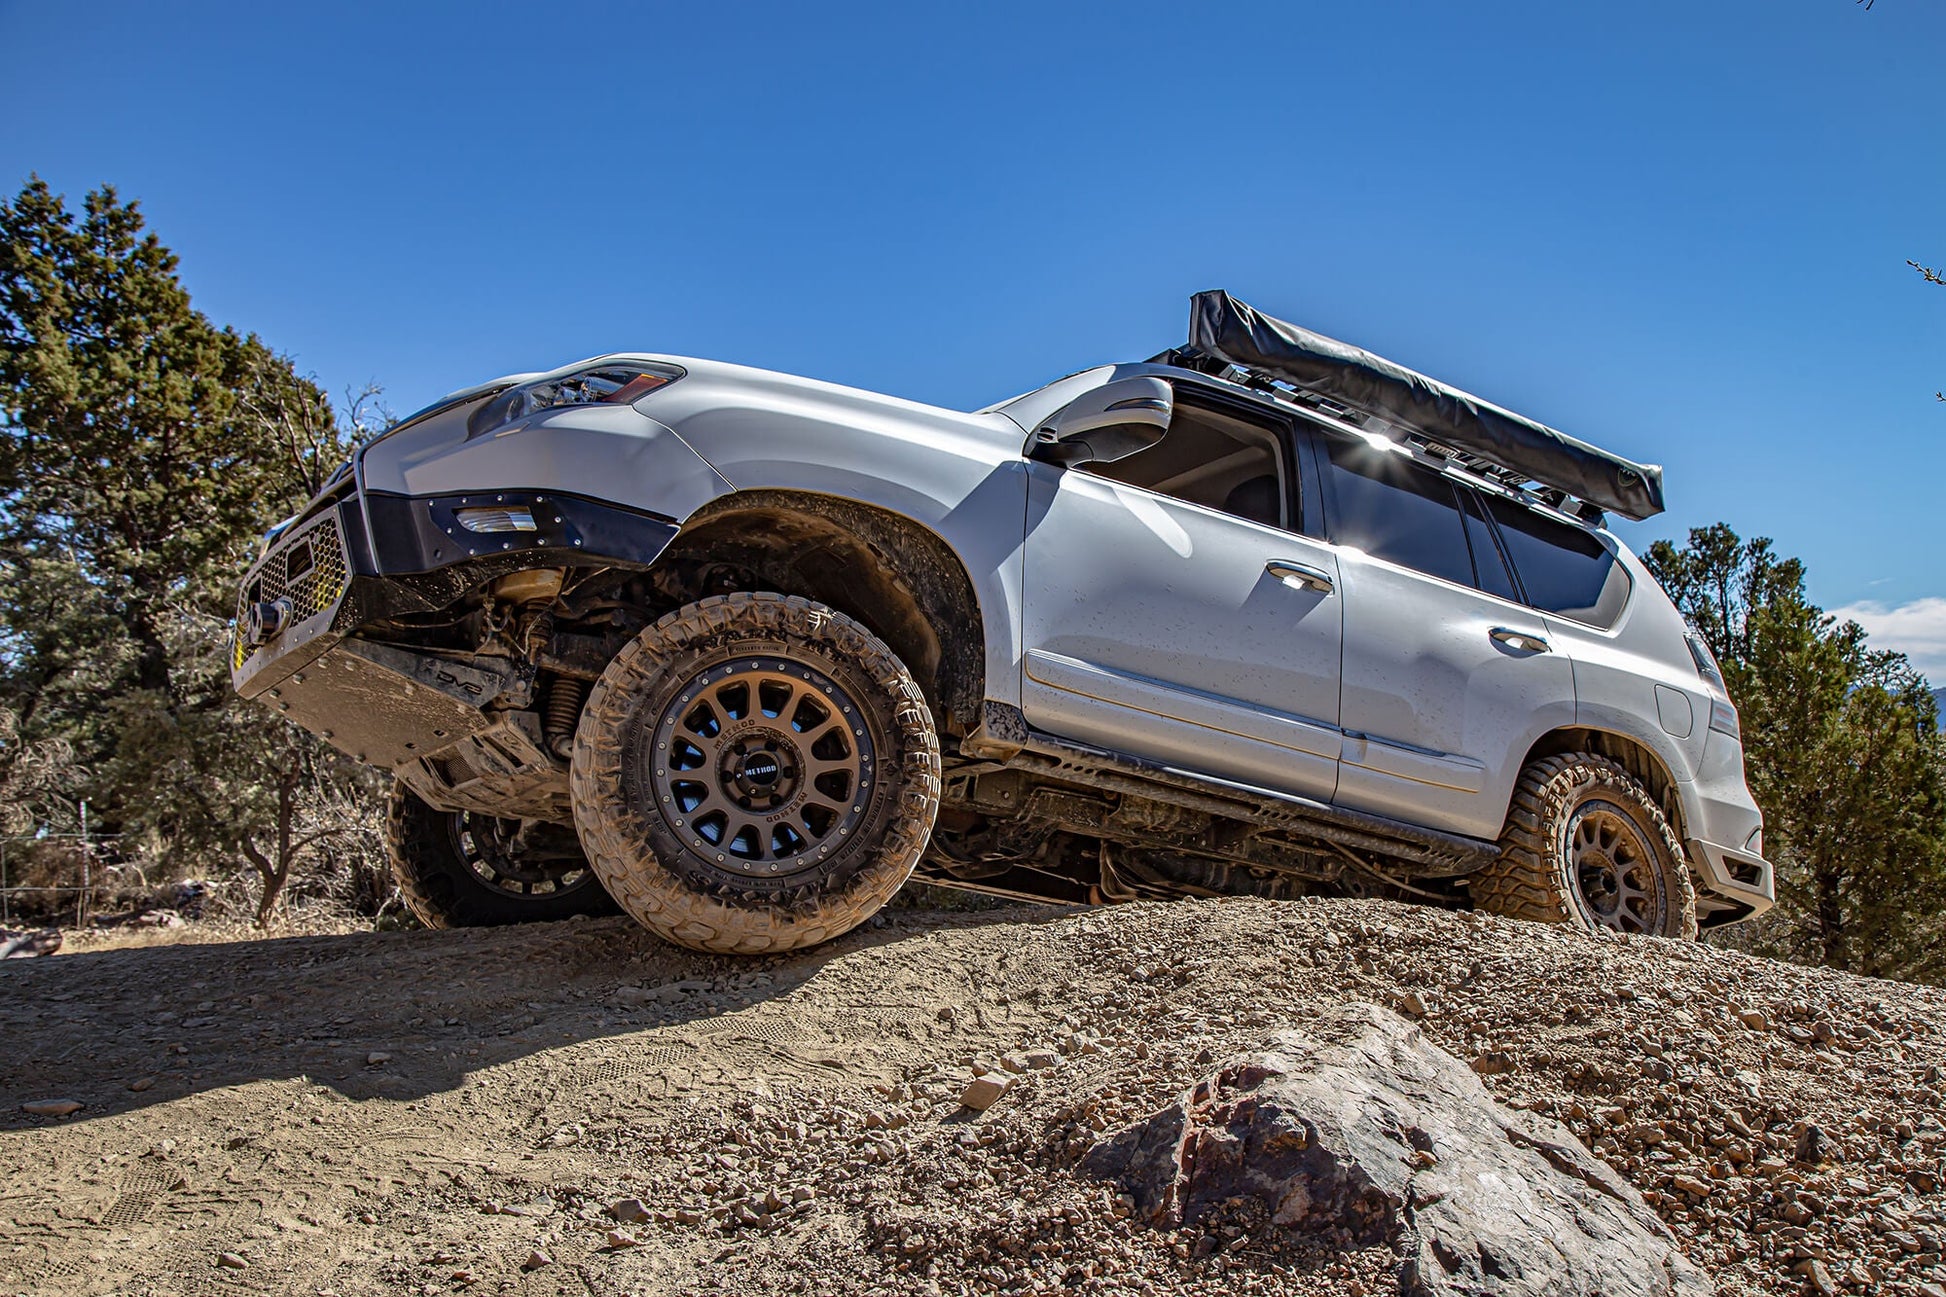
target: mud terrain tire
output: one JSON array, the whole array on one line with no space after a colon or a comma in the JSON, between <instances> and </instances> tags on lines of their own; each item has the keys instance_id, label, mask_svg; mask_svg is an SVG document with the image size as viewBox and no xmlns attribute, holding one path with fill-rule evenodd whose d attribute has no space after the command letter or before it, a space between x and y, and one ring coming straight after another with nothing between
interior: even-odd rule
<instances>
[{"instance_id":1,"label":"mud terrain tire","mask_svg":"<svg viewBox=\"0 0 1946 1297\"><path fill-rule=\"evenodd\" d=\"M1588 753L1543 758L1527 766L1516 786L1496 863L1468 879L1473 903L1488 912L1514 918L1685 939L1697 936L1696 898L1684 852L1662 809L1645 786L1617 762Z\"/></svg>"},{"instance_id":2,"label":"mud terrain tire","mask_svg":"<svg viewBox=\"0 0 1946 1297\"><path fill-rule=\"evenodd\" d=\"M505 827L505 822L480 817L480 835L472 832L471 817L437 810L397 784L388 799L387 842L393 873L407 907L429 928L481 927L612 914L617 908L585 862L511 874L499 887L489 880L491 863L483 870L475 867L494 847L483 838Z\"/></svg>"},{"instance_id":3,"label":"mud terrain tire","mask_svg":"<svg viewBox=\"0 0 1946 1297\"><path fill-rule=\"evenodd\" d=\"M740 593L704 599L670 613L646 629L611 662L589 696L577 733L571 770L572 800L581 840L601 880L629 914L666 939L693 949L722 953L763 953L807 947L840 935L872 916L905 884L926 845L938 807L941 781L939 747L931 711L917 682L889 648L858 622L810 599L771 593Z\"/></svg>"}]
</instances>

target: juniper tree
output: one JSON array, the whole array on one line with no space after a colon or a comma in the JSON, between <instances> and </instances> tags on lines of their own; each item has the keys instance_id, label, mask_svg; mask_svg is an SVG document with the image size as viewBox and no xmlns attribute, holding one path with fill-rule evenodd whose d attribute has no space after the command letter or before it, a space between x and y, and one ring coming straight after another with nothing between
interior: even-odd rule
<instances>
[{"instance_id":1,"label":"juniper tree","mask_svg":"<svg viewBox=\"0 0 1946 1297\"><path fill-rule=\"evenodd\" d=\"M1801 562L1776 556L1768 539L1744 540L1722 524L1692 530L1685 546L1657 541L1645 558L1677 603L1716 649L1740 716L1749 785L1765 814L1765 850L1777 869L1779 903L1772 916L1742 933L1741 941L1768 953L1872 975L1934 981L1946 980L1946 753L1929 687L1901 654L1872 649L1856 622L1839 622L1808 600Z\"/></svg>"},{"instance_id":2,"label":"juniper tree","mask_svg":"<svg viewBox=\"0 0 1946 1297\"><path fill-rule=\"evenodd\" d=\"M77 213L37 177L0 208L0 698L10 732L0 739L0 785L9 781L9 763L55 744L68 755L63 787L32 781L48 818L85 796L105 826L168 848L183 869L275 856L280 803L264 789L285 789L281 810L288 827L292 768L304 769L303 789L349 786L354 772L322 750L295 749L229 693L221 642L238 575L261 529L311 495L360 431L341 422L325 394L255 336L218 326L195 308L177 273L177 259L146 226L138 207L106 187L89 194ZM289 875L288 853L267 875Z\"/></svg>"}]
</instances>

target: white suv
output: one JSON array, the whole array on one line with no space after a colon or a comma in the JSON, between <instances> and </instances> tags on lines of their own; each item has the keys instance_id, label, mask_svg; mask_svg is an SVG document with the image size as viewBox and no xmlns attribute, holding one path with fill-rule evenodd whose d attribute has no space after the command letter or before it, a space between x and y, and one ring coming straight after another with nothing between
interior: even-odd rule
<instances>
[{"instance_id":1,"label":"white suv","mask_svg":"<svg viewBox=\"0 0 1946 1297\"><path fill-rule=\"evenodd\" d=\"M1082 903L1190 895L1377 894L1673 937L1754 915L1774 899L1757 810L1745 787L1736 715L1710 653L1638 560L1600 525L1604 509L1639 519L1661 510L1661 475L1375 357L1208 292L1194 299L1190 343L1145 363L1093 368L971 415L746 367L659 355L618 355L468 389L401 423L359 452L305 511L272 531L243 585L234 684L360 759L394 770L392 849L405 896L435 926L505 922L622 907L663 936L698 949L759 952L810 945L859 924L911 877L1002 894Z\"/></svg>"}]
</instances>

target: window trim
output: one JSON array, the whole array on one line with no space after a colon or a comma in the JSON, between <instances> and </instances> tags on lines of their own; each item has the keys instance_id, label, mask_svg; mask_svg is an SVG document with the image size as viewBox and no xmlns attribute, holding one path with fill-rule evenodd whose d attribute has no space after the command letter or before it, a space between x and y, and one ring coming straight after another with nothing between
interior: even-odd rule
<instances>
[{"instance_id":1,"label":"window trim","mask_svg":"<svg viewBox=\"0 0 1946 1297\"><path fill-rule=\"evenodd\" d=\"M1484 496L1470 483L1450 478L1461 497L1462 515L1477 519L1483 526L1513 590L1512 603L1539 612L1529 601L1521 578ZM1475 586L1481 593L1505 600L1506 597L1487 590L1481 582L1480 558L1473 544L1474 527L1466 526L1466 533L1475 568Z\"/></svg>"}]
</instances>

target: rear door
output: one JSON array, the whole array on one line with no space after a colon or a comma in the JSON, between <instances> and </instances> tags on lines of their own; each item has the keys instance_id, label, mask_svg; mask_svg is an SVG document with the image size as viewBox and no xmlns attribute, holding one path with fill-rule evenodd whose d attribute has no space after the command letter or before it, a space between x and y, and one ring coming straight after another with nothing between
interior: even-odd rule
<instances>
[{"instance_id":1,"label":"rear door","mask_svg":"<svg viewBox=\"0 0 1946 1297\"><path fill-rule=\"evenodd\" d=\"M1328 799L1335 788L1340 736L1337 728L1342 617L1333 549L1297 530L1317 502L1303 488L1290 423L1276 414L1178 382L1175 416L1162 442L1123 461L1069 469L1031 463L1024 576L1022 702L1028 723L1054 734L1261 786Z\"/></svg>"},{"instance_id":2,"label":"rear door","mask_svg":"<svg viewBox=\"0 0 1946 1297\"><path fill-rule=\"evenodd\" d=\"M1318 438L1329 533L1337 553L1345 613L1342 703L1343 757L1336 800L1341 804L1425 825L1489 838L1498 835L1524 755L1542 733L1575 720L1574 670L1538 614L1516 601L1514 584L1474 492L1398 451L1320 428Z\"/></svg>"}]
</instances>

